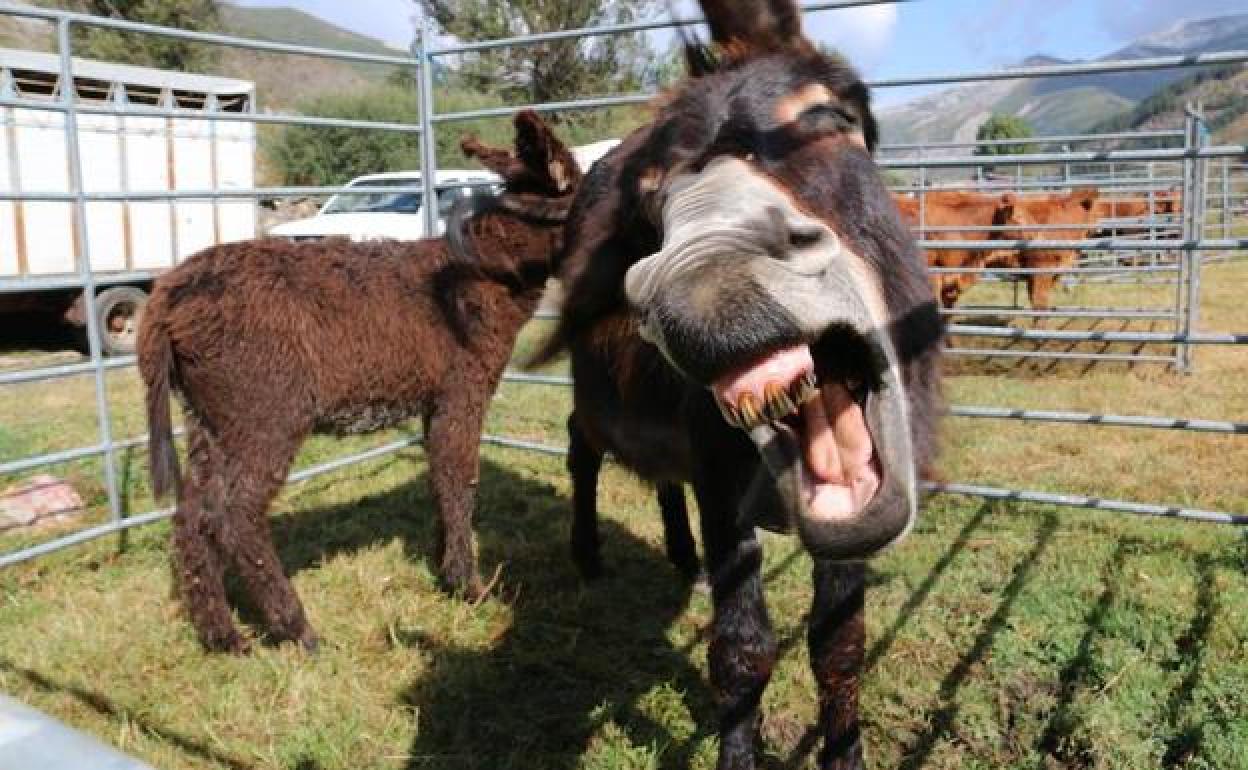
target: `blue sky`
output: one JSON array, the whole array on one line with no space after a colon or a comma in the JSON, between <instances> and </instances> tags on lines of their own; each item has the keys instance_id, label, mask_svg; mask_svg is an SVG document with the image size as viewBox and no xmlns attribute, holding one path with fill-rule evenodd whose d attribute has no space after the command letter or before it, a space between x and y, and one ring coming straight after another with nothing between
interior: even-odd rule
<instances>
[{"instance_id":1,"label":"blue sky","mask_svg":"<svg viewBox=\"0 0 1248 770\"><path fill-rule=\"evenodd\" d=\"M1136 38L1180 21L1245 11L1245 0L919 0L912 2L821 12L807 17L807 29L810 35L841 48L869 78L1004 67L1037 52L1069 59L1088 58L1103 55ZM245 5L292 6L362 33L405 47L412 37L413 2L405 0L235 0ZM877 91L877 101L886 105L913 95L914 89ZM692 0L680 0L678 7L693 8Z\"/></svg>"}]
</instances>

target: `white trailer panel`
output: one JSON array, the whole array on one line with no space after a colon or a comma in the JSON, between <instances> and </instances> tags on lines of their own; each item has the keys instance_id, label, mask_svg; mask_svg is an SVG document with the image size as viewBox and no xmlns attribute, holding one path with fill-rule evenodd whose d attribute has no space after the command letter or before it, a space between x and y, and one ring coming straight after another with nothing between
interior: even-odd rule
<instances>
[{"instance_id":1,"label":"white trailer panel","mask_svg":"<svg viewBox=\"0 0 1248 770\"><path fill-rule=\"evenodd\" d=\"M84 192L101 194L253 188L254 184L255 129L248 123L207 118L128 117L78 114L78 132ZM91 201L86 204L86 232L93 272L163 269L210 245L256 237L256 201L210 197L200 200ZM75 97L82 104L125 106L130 100L206 116L217 110L252 111L253 84L241 81L75 59ZM71 203L28 200L0 203L0 275L12 277L75 273L84 235L76 232ZM70 190L65 115L54 111L15 108L5 109L0 154L0 188L17 192L66 193ZM60 100L64 85L57 55L0 49L0 93L20 99Z\"/></svg>"}]
</instances>

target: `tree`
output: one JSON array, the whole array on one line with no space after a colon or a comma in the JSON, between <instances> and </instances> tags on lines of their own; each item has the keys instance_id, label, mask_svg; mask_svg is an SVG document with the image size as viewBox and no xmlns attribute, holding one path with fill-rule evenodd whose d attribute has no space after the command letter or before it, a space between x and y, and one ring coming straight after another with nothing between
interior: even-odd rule
<instances>
[{"instance_id":1,"label":"tree","mask_svg":"<svg viewBox=\"0 0 1248 770\"><path fill-rule=\"evenodd\" d=\"M368 173L414 169L420 168L420 147L418 135L414 133L311 126L291 126L280 131L272 142L265 142L265 158L285 184L319 186L342 184L356 176ZM371 91L324 96L299 104L296 112L325 117L414 124L419 121L414 92L393 86L381 86Z\"/></svg>"},{"instance_id":2,"label":"tree","mask_svg":"<svg viewBox=\"0 0 1248 770\"><path fill-rule=\"evenodd\" d=\"M461 82L476 92L501 94L509 101L542 102L565 100L638 89L652 55L643 35L635 34L572 39L481 52L463 57L455 72ZM596 25L626 23L648 16L658 4L654 0L514 0L413 0L420 12L445 34L464 40L494 39Z\"/></svg>"},{"instance_id":3,"label":"tree","mask_svg":"<svg viewBox=\"0 0 1248 770\"><path fill-rule=\"evenodd\" d=\"M1016 116L1003 114L994 114L979 127L976 136L976 141L1008 139L1029 138L1033 136L1031 127L1026 120ZM1027 145L1021 144L1001 144L997 145L982 145L975 148L975 155L1010 155L1025 153Z\"/></svg>"},{"instance_id":4,"label":"tree","mask_svg":"<svg viewBox=\"0 0 1248 770\"><path fill-rule=\"evenodd\" d=\"M111 61L167 69L193 72L210 70L218 59L216 47L152 35L120 32L113 30L79 25L75 27L74 49L77 54ZM112 18L204 32L220 31L221 21L216 0L71 0L65 4L73 10Z\"/></svg>"}]
</instances>

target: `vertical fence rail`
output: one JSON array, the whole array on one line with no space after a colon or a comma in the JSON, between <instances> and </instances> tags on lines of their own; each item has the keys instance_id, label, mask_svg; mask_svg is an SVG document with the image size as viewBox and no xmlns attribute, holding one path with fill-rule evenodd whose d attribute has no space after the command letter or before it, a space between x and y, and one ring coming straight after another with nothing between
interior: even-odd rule
<instances>
[{"instance_id":1,"label":"vertical fence rail","mask_svg":"<svg viewBox=\"0 0 1248 770\"><path fill-rule=\"evenodd\" d=\"M418 50L414 51L417 61L418 96L420 107L420 122L421 130L419 138L421 151L422 183L424 190L426 233L431 236L438 234L438 211L436 189L437 156L434 117L436 110L433 73L434 61L432 53L435 36L431 21L422 14L418 21Z\"/></svg>"},{"instance_id":2,"label":"vertical fence rail","mask_svg":"<svg viewBox=\"0 0 1248 770\"><path fill-rule=\"evenodd\" d=\"M63 123L66 136L70 192L74 199L71 205L73 224L78 235L78 271L83 287L81 298L86 324L88 347L93 372L98 428L110 518L116 522L122 515L117 476L114 460L111 416L103 357L91 256L77 110L76 87L73 70L71 18L61 17L56 23L61 70L61 97L64 108Z\"/></svg>"},{"instance_id":3,"label":"vertical fence rail","mask_svg":"<svg viewBox=\"0 0 1248 770\"><path fill-rule=\"evenodd\" d=\"M175 200L229 196L273 197L341 192L344 187L229 190L176 190L143 196L127 193L88 193L84 180L78 116L99 114L180 117L175 104L142 110L124 103L106 108L78 103L74 78L73 33L77 27L94 26L202 43L415 68L419 116L418 125L287 115L253 114L229 119L418 133L427 233L438 231L437 126L458 120L509 115L524 107L551 110L600 108L648 101L648 94L622 94L551 104L523 105L439 114L433 84L437 57L552 40L676 26L696 21L648 22L476 43L440 45L429 18L418 19L418 41L408 57L373 55L178 30L34 7L6 5L0 0L0 14L42 19L56 25L61 89L55 107L21 100L15 93L0 92L0 104L13 108L54 109L63 113L69 174L69 193L23 192L0 200L54 200L69 203L78 244L76 279L64 285L82 290L89 356L85 363L3 374L0 385L91 373L93 378L99 444L0 463L4 473L100 456L108 499L109 522L16 552L0 553L0 568L170 516L169 509L130 515L122 508L115 452L146 443L143 437L117 441L113 435L107 373L133 364L133 359L104 359L95 291L100 282L93 270L87 204L99 200ZM984 179L985 158L946 158L940 151L981 145L955 142L914 145L918 161L880 162L882 168L915 168L919 192L937 182L941 169L974 167L976 189L1001 189L1011 164L1016 190L1045 189L1046 183L1024 172L1024 165L1060 165L1060 178L1067 186L1087 182L1078 175L1098 168L1109 189L1137 192L1142 182L1152 211L1162 184L1181 183L1180 238L1156 236L1174 226L1150 214L1147 221L1148 241L1115 238L1039 248L1123 249L1150 254L1151 268L1136 269L1141 273L1176 272L1173 315L1167 306L1139 317L1174 319L1173 334L1064 333L964 326L953 328L969 335L1038 340L1051 339L1176 345L1171 356L1104 356L1104 360L1166 361L1190 372L1195 344L1245 344L1245 335L1198 334L1202 252L1213 248L1243 251L1248 239L1235 239L1234 214L1245 198L1241 147L1208 147L1202 118L1189 110L1184 131L1139 132L1121 135L1051 137L1008 141L1012 144L1061 145L1061 152L1000 156L986 160L1007 170L997 178ZM990 72L956 73L897 79L871 84L879 87L1035 78L1248 61L1248 51L1225 52ZM1240 434L1248 434L1248 424L1151 416L1046 412L996 407L954 406L953 416ZM938 488L949 492L1199 520L1248 524L1248 516L1166 506L949 483ZM410 437L291 474L291 484L419 444L419 437ZM1208 239L1206 189L1208 157L1221 157L1221 242ZM1164 150L1078 152L1071 144L1138 138L1153 141L1183 136L1183 147ZM562 448L501 436L483 436L483 443L550 454L561 454ZM805 4L806 11L895 2L902 0L831 0ZM503 379L533 386L568 386L567 378L509 374ZM1179 253L1178 265L1159 264L1162 249ZM1122 272L1118 267L1090 267L1081 271L1089 275ZM1001 248L1036 248L1038 243L1000 241ZM1080 353L1035 353L1039 356L1083 358ZM1097 309L1076 309L1069 317L1088 317ZM1147 163L1145 176L1131 170L1130 164ZM1180 160L1181 180L1168 169ZM1018 312L1016 316L1043 318L1044 314ZM375 192L378 188L355 187L354 192ZM927 220L920 195L920 223Z\"/></svg>"}]
</instances>

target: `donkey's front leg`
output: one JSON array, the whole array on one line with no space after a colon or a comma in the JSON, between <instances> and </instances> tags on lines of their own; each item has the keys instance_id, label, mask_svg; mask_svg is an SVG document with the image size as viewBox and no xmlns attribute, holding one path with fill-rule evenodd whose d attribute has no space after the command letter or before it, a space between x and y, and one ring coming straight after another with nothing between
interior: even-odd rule
<instances>
[{"instance_id":1,"label":"donkey's front leg","mask_svg":"<svg viewBox=\"0 0 1248 770\"><path fill-rule=\"evenodd\" d=\"M813 571L814 593L809 623L808 640L811 664L818 687L820 707L818 729L824 741L817 766L825 770L861 770L864 766L858 710L858 700L864 657L865 626L864 621L865 564L861 562L816 562Z\"/></svg>"}]
</instances>

